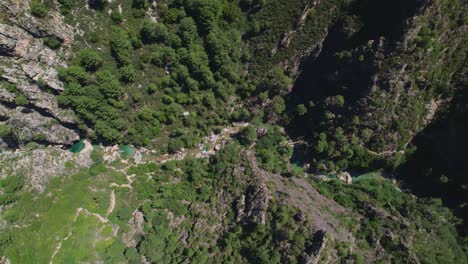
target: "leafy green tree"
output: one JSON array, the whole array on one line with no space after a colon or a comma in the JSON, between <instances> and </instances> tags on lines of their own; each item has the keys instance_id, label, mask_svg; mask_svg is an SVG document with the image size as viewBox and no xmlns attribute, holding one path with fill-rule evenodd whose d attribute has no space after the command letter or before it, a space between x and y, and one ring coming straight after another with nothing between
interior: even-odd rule
<instances>
[{"instance_id":1,"label":"leafy green tree","mask_svg":"<svg viewBox=\"0 0 468 264\"><path fill-rule=\"evenodd\" d=\"M118 99L121 95L122 97L123 92L122 88L116 77L109 71L105 70L101 71L96 72L96 79L98 83L100 92L106 96L107 98L111 98Z\"/></svg>"},{"instance_id":2,"label":"leafy green tree","mask_svg":"<svg viewBox=\"0 0 468 264\"><path fill-rule=\"evenodd\" d=\"M102 59L95 51L88 49L83 49L85 50L80 51L79 57L80 63L80 65L89 71L94 71L98 69L102 64Z\"/></svg>"},{"instance_id":3,"label":"leafy green tree","mask_svg":"<svg viewBox=\"0 0 468 264\"><path fill-rule=\"evenodd\" d=\"M210 32L206 37L205 44L206 42L206 50L209 55L211 63L214 68L219 68L224 65L231 63L231 59L229 55L230 53L230 49L228 41L224 36L223 32Z\"/></svg>"},{"instance_id":4,"label":"leafy green tree","mask_svg":"<svg viewBox=\"0 0 468 264\"><path fill-rule=\"evenodd\" d=\"M95 125L94 129L97 135L106 142L115 142L119 140L121 136L121 134L117 129L113 128L106 122L99 120L98 120Z\"/></svg>"},{"instance_id":5,"label":"leafy green tree","mask_svg":"<svg viewBox=\"0 0 468 264\"><path fill-rule=\"evenodd\" d=\"M307 111L307 107L303 104L299 104L297 107L297 112L299 116L302 116L306 114L308 110Z\"/></svg>"},{"instance_id":6,"label":"leafy green tree","mask_svg":"<svg viewBox=\"0 0 468 264\"><path fill-rule=\"evenodd\" d=\"M169 35L169 32L166 26L162 23L156 23L149 20L145 20L143 24L143 26L140 33L142 38L143 42L148 43L163 42L167 40Z\"/></svg>"},{"instance_id":7,"label":"leafy green tree","mask_svg":"<svg viewBox=\"0 0 468 264\"><path fill-rule=\"evenodd\" d=\"M222 13L223 1L215 0L187 0L187 6L189 11L192 15L197 23L202 32L206 34L212 30L215 26L218 19Z\"/></svg>"},{"instance_id":8,"label":"leafy green tree","mask_svg":"<svg viewBox=\"0 0 468 264\"><path fill-rule=\"evenodd\" d=\"M285 103L283 98L279 96L275 96L272 101L271 106L272 109L274 113L279 114L283 113L284 112L286 108Z\"/></svg>"},{"instance_id":9,"label":"leafy green tree","mask_svg":"<svg viewBox=\"0 0 468 264\"><path fill-rule=\"evenodd\" d=\"M229 22L233 22L237 20L241 15L241 10L239 6L236 2L225 2L222 14L224 19Z\"/></svg>"},{"instance_id":10,"label":"leafy green tree","mask_svg":"<svg viewBox=\"0 0 468 264\"><path fill-rule=\"evenodd\" d=\"M161 47L156 51L152 53L151 63L157 66L161 67L165 67L177 61L177 56L175 52L171 47L170 47L165 46Z\"/></svg>"},{"instance_id":11,"label":"leafy green tree","mask_svg":"<svg viewBox=\"0 0 468 264\"><path fill-rule=\"evenodd\" d=\"M245 146L249 146L254 143L257 139L257 133L255 127L251 126L247 126L240 131L239 140L241 144Z\"/></svg>"},{"instance_id":12,"label":"leafy green tree","mask_svg":"<svg viewBox=\"0 0 468 264\"><path fill-rule=\"evenodd\" d=\"M267 0L240 0L240 4L243 8L248 9L250 9L254 7L262 7L266 4Z\"/></svg>"},{"instance_id":13,"label":"leafy green tree","mask_svg":"<svg viewBox=\"0 0 468 264\"><path fill-rule=\"evenodd\" d=\"M58 73L60 80L64 81L66 83L78 83L83 85L88 83L90 79L90 77L88 73L82 68L78 66L73 65L67 68L63 68L59 69Z\"/></svg>"},{"instance_id":14,"label":"leafy green tree","mask_svg":"<svg viewBox=\"0 0 468 264\"><path fill-rule=\"evenodd\" d=\"M133 82L135 79L136 73L132 65L126 65L121 68L120 67L121 78L123 81L129 83L129 82Z\"/></svg>"},{"instance_id":15,"label":"leafy green tree","mask_svg":"<svg viewBox=\"0 0 468 264\"><path fill-rule=\"evenodd\" d=\"M113 31L111 37L110 46L113 54L119 65L126 65L130 64L130 55L131 43L128 34L122 29L114 26Z\"/></svg>"},{"instance_id":16,"label":"leafy green tree","mask_svg":"<svg viewBox=\"0 0 468 264\"><path fill-rule=\"evenodd\" d=\"M179 29L179 35L182 41L184 46L188 47L198 36L198 32L196 24L192 17L185 17L187 18L183 18L180 22Z\"/></svg>"}]
</instances>

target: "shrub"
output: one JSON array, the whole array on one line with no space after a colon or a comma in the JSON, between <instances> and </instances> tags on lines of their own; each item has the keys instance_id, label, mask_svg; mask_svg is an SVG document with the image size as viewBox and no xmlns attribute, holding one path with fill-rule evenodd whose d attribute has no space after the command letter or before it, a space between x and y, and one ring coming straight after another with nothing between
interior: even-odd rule
<instances>
[{"instance_id":1,"label":"shrub","mask_svg":"<svg viewBox=\"0 0 468 264\"><path fill-rule=\"evenodd\" d=\"M111 17L112 21L114 21L114 22L119 24L120 23L123 21L123 17L121 13L117 10L112 10Z\"/></svg>"},{"instance_id":2,"label":"shrub","mask_svg":"<svg viewBox=\"0 0 468 264\"><path fill-rule=\"evenodd\" d=\"M297 112L299 116L302 116L306 114L308 110L307 111L307 107L303 104L299 104L297 107Z\"/></svg>"},{"instance_id":3,"label":"shrub","mask_svg":"<svg viewBox=\"0 0 468 264\"><path fill-rule=\"evenodd\" d=\"M55 50L61 47L62 43L63 42L56 37L54 36L48 36L44 38L43 41L46 46L54 50Z\"/></svg>"},{"instance_id":4,"label":"shrub","mask_svg":"<svg viewBox=\"0 0 468 264\"><path fill-rule=\"evenodd\" d=\"M15 103L16 105L23 106L29 104L29 100L23 95L19 95L19 96L15 98Z\"/></svg>"},{"instance_id":5,"label":"shrub","mask_svg":"<svg viewBox=\"0 0 468 264\"><path fill-rule=\"evenodd\" d=\"M38 0L34 0L30 2L30 6L32 15L33 15L40 18L43 18L48 15L47 14L49 10L49 9L42 1Z\"/></svg>"},{"instance_id":6,"label":"shrub","mask_svg":"<svg viewBox=\"0 0 468 264\"><path fill-rule=\"evenodd\" d=\"M149 4L149 1L147 0L133 0L132 3L132 7L136 9L144 9L148 8Z\"/></svg>"},{"instance_id":7,"label":"shrub","mask_svg":"<svg viewBox=\"0 0 468 264\"><path fill-rule=\"evenodd\" d=\"M153 84L155 83L151 84L150 84L147 89L148 94L155 94L153 93L157 92L158 88L157 84Z\"/></svg>"},{"instance_id":8,"label":"shrub","mask_svg":"<svg viewBox=\"0 0 468 264\"><path fill-rule=\"evenodd\" d=\"M58 1L60 4L60 9L63 14L67 14L69 13L72 6L73 2L72 0L58 0Z\"/></svg>"},{"instance_id":9,"label":"shrub","mask_svg":"<svg viewBox=\"0 0 468 264\"><path fill-rule=\"evenodd\" d=\"M168 149L169 153L175 153L179 150L185 146L185 145L184 141L180 138L172 138L169 140Z\"/></svg>"},{"instance_id":10,"label":"shrub","mask_svg":"<svg viewBox=\"0 0 468 264\"><path fill-rule=\"evenodd\" d=\"M12 135L13 131L13 129L11 127L6 125L0 124L0 138L6 138Z\"/></svg>"},{"instance_id":11,"label":"shrub","mask_svg":"<svg viewBox=\"0 0 468 264\"><path fill-rule=\"evenodd\" d=\"M89 1L89 6L94 9L99 10L103 10L104 8L107 4L107 0L89 0L88 3Z\"/></svg>"}]
</instances>

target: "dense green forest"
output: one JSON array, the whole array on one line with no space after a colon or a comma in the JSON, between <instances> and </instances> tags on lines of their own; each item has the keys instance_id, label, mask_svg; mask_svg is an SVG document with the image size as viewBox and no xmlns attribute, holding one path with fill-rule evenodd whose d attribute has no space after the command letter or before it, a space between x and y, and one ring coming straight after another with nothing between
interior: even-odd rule
<instances>
[{"instance_id":1,"label":"dense green forest","mask_svg":"<svg viewBox=\"0 0 468 264\"><path fill-rule=\"evenodd\" d=\"M0 263L394 263L467 263L468 161L463 152L467 137L467 3L463 0L321 0L110 0L32 0L21 3L0 3L0 25L18 26L63 62L54 70L63 90L50 85L50 75L32 75L25 79L38 89L38 93L22 89L23 80L12 80L10 71L0 70L0 166L12 165L14 169L0 169ZM55 120L46 124L49 133L61 126L78 134L73 141L54 143L38 128L21 131L22 120L11 117L34 112ZM25 164L20 154L40 156L46 162L68 158L57 176L42 180L30 175L33 169L21 171L14 164ZM40 91L62 111L71 111L74 117L65 119L36 102ZM72 41L47 28L58 17L68 27L73 37ZM0 58L21 53L21 42L9 50L9 43L0 38ZM13 4L21 11L12 12L6 5ZM54 147L54 154L40 151ZM44 183L39 192L32 187ZM18 156L10 157L13 148Z\"/></svg>"}]
</instances>

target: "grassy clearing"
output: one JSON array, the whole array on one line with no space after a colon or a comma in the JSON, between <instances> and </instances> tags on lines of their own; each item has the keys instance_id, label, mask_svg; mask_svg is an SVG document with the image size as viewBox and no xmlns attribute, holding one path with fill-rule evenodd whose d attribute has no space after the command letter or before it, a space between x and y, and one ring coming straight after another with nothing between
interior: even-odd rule
<instances>
[{"instance_id":1,"label":"grassy clearing","mask_svg":"<svg viewBox=\"0 0 468 264\"><path fill-rule=\"evenodd\" d=\"M6 256L14 263L48 263L59 242L71 233L69 239L63 243L62 247L56 256L56 263L72 263L84 261L94 261L98 260L108 245L113 243L112 234L109 230L110 223L104 224L96 216L87 214L85 210L105 217L109 205L110 191L109 184L114 181L123 182L125 176L121 173L108 170L101 166L95 166L90 169L82 171L74 176L54 179L45 193L40 195L25 193L14 206L3 213L2 218L25 228L13 228L6 231L11 237L12 242L4 247L2 254ZM74 222L78 208L85 208L78 216Z\"/></svg>"},{"instance_id":2,"label":"grassy clearing","mask_svg":"<svg viewBox=\"0 0 468 264\"><path fill-rule=\"evenodd\" d=\"M81 213L71 227L72 234L69 239L63 242L59 252L54 259L54 263L66 263L89 262L93 262L102 260L102 257L105 253L105 249L115 241L112 235L112 227L108 224L103 224L97 217Z\"/></svg>"}]
</instances>

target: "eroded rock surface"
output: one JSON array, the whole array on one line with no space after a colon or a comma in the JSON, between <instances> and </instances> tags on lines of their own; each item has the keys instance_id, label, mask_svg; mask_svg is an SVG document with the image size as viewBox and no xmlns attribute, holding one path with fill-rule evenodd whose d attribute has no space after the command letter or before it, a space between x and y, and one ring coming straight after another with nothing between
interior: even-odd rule
<instances>
[{"instance_id":1,"label":"eroded rock surface","mask_svg":"<svg viewBox=\"0 0 468 264\"><path fill-rule=\"evenodd\" d=\"M29 14L29 6L28 1L5 0L0 3L0 11L6 15L7 19L0 20L0 124L10 126L14 131L18 140L17 145L20 146L32 141L48 144L60 144L69 145L80 138L74 130L76 117L71 110L60 109L57 101L54 95L63 91L63 83L59 80L57 69L67 66L64 60L65 53L73 40L73 28L64 23L61 14L56 10L51 10L46 19L35 18ZM44 37L51 37L61 41L62 47L58 50L52 50L44 44Z\"/></svg>"},{"instance_id":2,"label":"eroded rock surface","mask_svg":"<svg viewBox=\"0 0 468 264\"><path fill-rule=\"evenodd\" d=\"M76 171L81 167L87 167L91 165L92 161L90 157L92 147L89 142L85 142L85 148L79 154L75 154L57 147L45 147L32 150L24 150L8 151L0 153L0 179L12 175L20 175L24 176L31 188L39 192L43 192L46 188L47 184L52 178L71 174Z\"/></svg>"}]
</instances>

